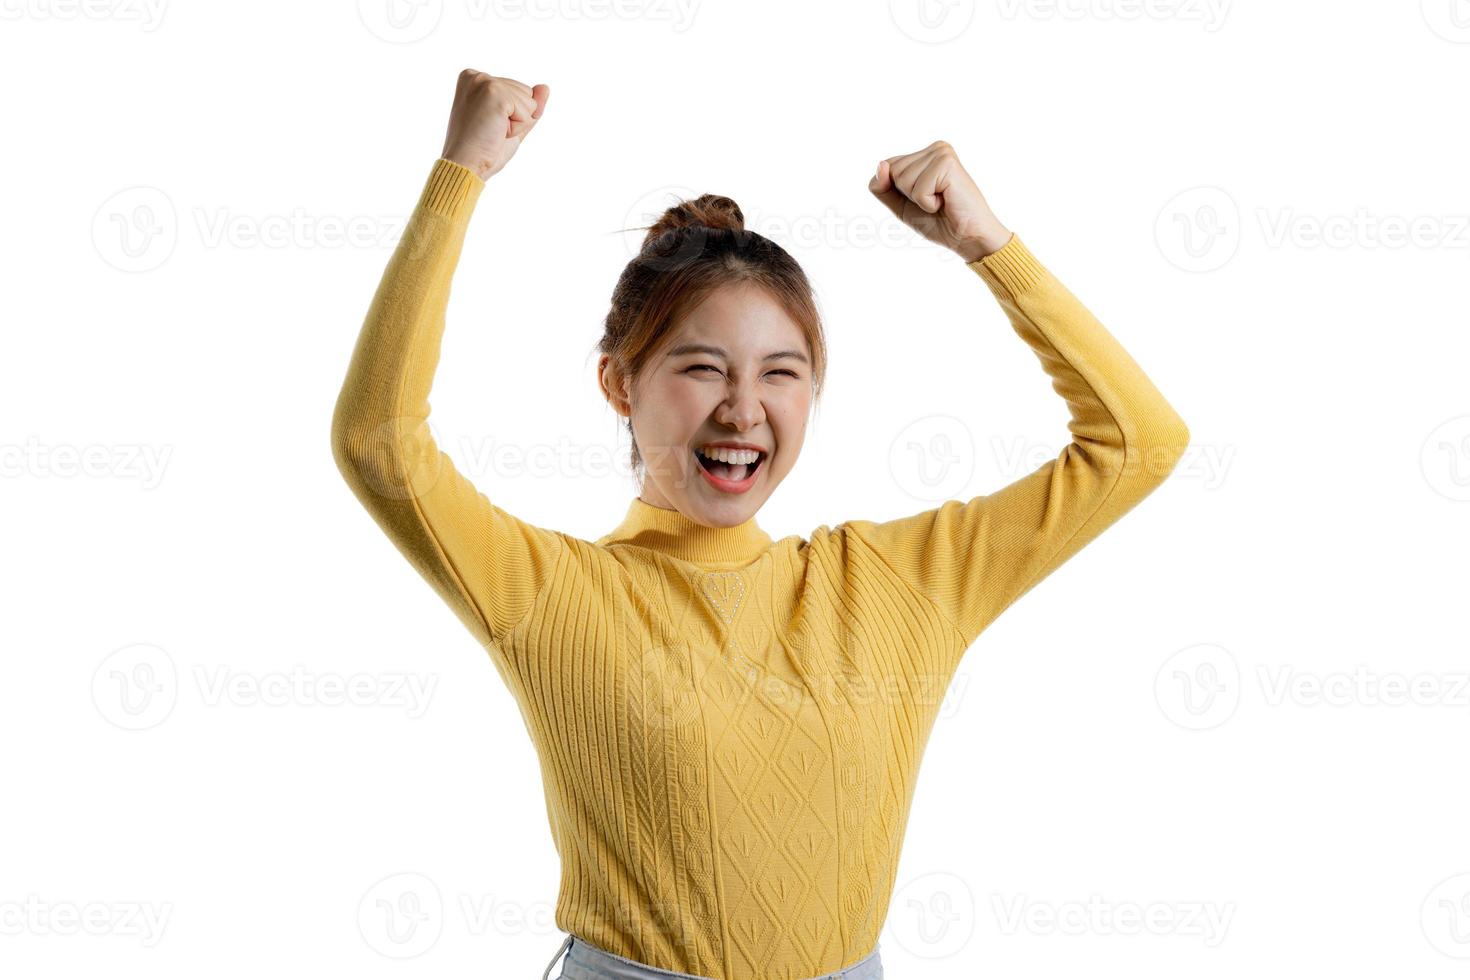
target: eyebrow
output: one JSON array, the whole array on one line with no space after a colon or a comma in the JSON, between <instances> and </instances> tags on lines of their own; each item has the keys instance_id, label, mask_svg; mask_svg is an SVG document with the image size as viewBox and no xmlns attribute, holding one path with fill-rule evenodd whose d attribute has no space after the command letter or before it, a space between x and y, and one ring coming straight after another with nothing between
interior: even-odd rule
<instances>
[{"instance_id":1,"label":"eyebrow","mask_svg":"<svg viewBox=\"0 0 1470 980\"><path fill-rule=\"evenodd\" d=\"M673 348L667 353L665 357L672 357L692 353L704 353L720 357L728 360L728 353L722 348L711 345L691 342L678 345ZM795 350L782 350L766 354L762 360L769 361L786 358L795 359L803 363L808 363L808 358L802 352Z\"/></svg>"}]
</instances>

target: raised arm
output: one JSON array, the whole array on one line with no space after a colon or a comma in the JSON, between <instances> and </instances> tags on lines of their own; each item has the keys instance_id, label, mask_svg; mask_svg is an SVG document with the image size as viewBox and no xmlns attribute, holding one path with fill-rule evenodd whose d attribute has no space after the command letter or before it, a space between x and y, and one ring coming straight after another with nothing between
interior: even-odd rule
<instances>
[{"instance_id":1,"label":"raised arm","mask_svg":"<svg viewBox=\"0 0 1470 980\"><path fill-rule=\"evenodd\" d=\"M1036 259L1019 237L990 230L988 244L966 236L954 248L994 294L1018 335L1031 347L1069 408L1071 441L1054 460L995 492L966 501L952 500L930 510L888 522L850 521L846 528L881 557L896 575L930 600L969 644L1004 610L1164 482L1186 448L1188 428L1134 360L1083 304Z\"/></svg>"},{"instance_id":2,"label":"raised arm","mask_svg":"<svg viewBox=\"0 0 1470 980\"><path fill-rule=\"evenodd\" d=\"M521 84L468 71L461 76L445 152L435 163L367 312L332 418L332 450L338 467L357 498L405 556L482 642L498 641L519 624L554 571L565 544L559 533L529 525L493 504L462 475L430 435L428 398L438 360L451 279L459 258L467 224L488 175L502 167L510 153L463 145L465 127L497 118L502 145L528 131L547 96L535 101Z\"/></svg>"}]
</instances>

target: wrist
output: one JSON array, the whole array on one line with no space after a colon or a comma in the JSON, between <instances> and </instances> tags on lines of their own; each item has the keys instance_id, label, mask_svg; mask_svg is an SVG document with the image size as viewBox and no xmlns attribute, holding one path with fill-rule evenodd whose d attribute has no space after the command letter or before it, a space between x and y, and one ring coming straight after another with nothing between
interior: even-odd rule
<instances>
[{"instance_id":1,"label":"wrist","mask_svg":"<svg viewBox=\"0 0 1470 980\"><path fill-rule=\"evenodd\" d=\"M471 171L482 181L488 180L490 167L483 161L483 155L477 154L460 147L446 146L440 156Z\"/></svg>"},{"instance_id":2,"label":"wrist","mask_svg":"<svg viewBox=\"0 0 1470 980\"><path fill-rule=\"evenodd\" d=\"M961 239L954 250L966 263L977 261L1003 248L1014 235L1010 230L998 224L993 227Z\"/></svg>"}]
</instances>

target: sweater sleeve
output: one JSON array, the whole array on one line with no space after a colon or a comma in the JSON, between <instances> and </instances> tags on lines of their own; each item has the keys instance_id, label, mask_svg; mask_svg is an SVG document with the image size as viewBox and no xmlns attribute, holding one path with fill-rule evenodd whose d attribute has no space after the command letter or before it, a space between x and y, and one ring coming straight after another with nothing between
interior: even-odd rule
<instances>
[{"instance_id":1,"label":"sweater sleeve","mask_svg":"<svg viewBox=\"0 0 1470 980\"><path fill-rule=\"evenodd\" d=\"M987 284L1020 337L1033 349L1069 409L1071 441L1055 459L997 491L965 501L950 500L933 509L888 522L851 521L847 527L901 579L931 602L968 645L1003 611L1143 499L1168 476L1185 450L1189 434L1183 421L1121 345L1014 234L1004 247L967 265Z\"/></svg>"},{"instance_id":2,"label":"sweater sleeve","mask_svg":"<svg viewBox=\"0 0 1470 980\"><path fill-rule=\"evenodd\" d=\"M407 559L451 607L482 644L500 640L520 623L553 573L565 545L560 534L525 523L487 500L439 448L428 430L429 394L438 360L451 281L470 217L484 183L473 171L441 157L435 163L369 307L332 418L332 446L335 462L356 497Z\"/></svg>"}]
</instances>

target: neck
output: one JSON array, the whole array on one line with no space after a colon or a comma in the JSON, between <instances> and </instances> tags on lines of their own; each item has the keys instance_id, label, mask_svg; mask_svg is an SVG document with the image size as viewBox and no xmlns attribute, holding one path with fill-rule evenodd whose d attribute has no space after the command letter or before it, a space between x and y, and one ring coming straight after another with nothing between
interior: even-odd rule
<instances>
[{"instance_id":1,"label":"neck","mask_svg":"<svg viewBox=\"0 0 1470 980\"><path fill-rule=\"evenodd\" d=\"M624 544L649 548L688 562L707 565L730 564L746 564L759 558L773 543L753 516L741 524L728 527L716 527L700 524L677 510L656 506L634 496L622 524L596 543L600 545Z\"/></svg>"}]
</instances>

